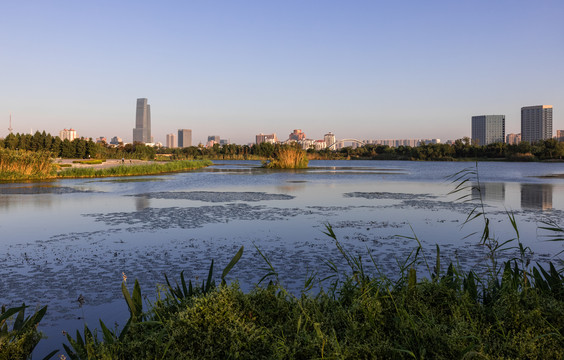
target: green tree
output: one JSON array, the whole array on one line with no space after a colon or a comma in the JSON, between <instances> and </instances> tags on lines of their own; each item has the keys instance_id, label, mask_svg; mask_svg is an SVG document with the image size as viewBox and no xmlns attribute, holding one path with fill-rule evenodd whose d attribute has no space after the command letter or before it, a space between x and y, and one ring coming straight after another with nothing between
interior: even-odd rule
<instances>
[{"instance_id":1,"label":"green tree","mask_svg":"<svg viewBox=\"0 0 564 360\"><path fill-rule=\"evenodd\" d=\"M73 146L75 150L75 157L81 159L86 157L86 141L82 138L77 138L72 141Z\"/></svg>"},{"instance_id":2,"label":"green tree","mask_svg":"<svg viewBox=\"0 0 564 360\"><path fill-rule=\"evenodd\" d=\"M18 144L18 138L12 133L10 133L4 140L4 147L12 150L16 149Z\"/></svg>"},{"instance_id":3,"label":"green tree","mask_svg":"<svg viewBox=\"0 0 564 360\"><path fill-rule=\"evenodd\" d=\"M66 158L73 158L75 155L76 151L73 143L67 139L66 139L62 142L61 151L61 157Z\"/></svg>"},{"instance_id":4,"label":"green tree","mask_svg":"<svg viewBox=\"0 0 564 360\"><path fill-rule=\"evenodd\" d=\"M61 137L55 136L57 137L54 137L50 147L51 152L52 152L55 157L61 157L62 147L62 142L60 138Z\"/></svg>"}]
</instances>

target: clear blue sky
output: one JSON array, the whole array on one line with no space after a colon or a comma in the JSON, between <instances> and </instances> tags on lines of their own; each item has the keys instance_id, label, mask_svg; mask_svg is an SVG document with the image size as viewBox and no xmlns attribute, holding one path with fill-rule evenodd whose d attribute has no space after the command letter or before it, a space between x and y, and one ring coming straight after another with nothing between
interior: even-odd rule
<instances>
[{"instance_id":1,"label":"clear blue sky","mask_svg":"<svg viewBox=\"0 0 564 360\"><path fill-rule=\"evenodd\" d=\"M430 138L453 139L469 136L471 115L506 114L506 132L520 132L520 107L547 103L554 106L554 129L564 129L564 1L417 1L292 0L252 1L63 1L5 0L0 3L1 24L0 39L0 137L6 136L10 111L15 132L42 130L56 134L62 129L72 127L83 137L119 136L130 142L135 121L135 98L147 97L152 108L153 136L164 143L165 135L181 128L192 128L195 143L215 134L241 144L254 141L254 134L275 132L285 140L292 129L301 128L309 138L318 139L330 130L339 138L377 139L392 138Z\"/></svg>"}]
</instances>

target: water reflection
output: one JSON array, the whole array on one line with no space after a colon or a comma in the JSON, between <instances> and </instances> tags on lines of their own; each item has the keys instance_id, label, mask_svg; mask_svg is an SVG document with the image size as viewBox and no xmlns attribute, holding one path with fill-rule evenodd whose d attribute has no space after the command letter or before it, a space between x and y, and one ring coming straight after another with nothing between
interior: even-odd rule
<instances>
[{"instance_id":1,"label":"water reflection","mask_svg":"<svg viewBox=\"0 0 564 360\"><path fill-rule=\"evenodd\" d=\"M552 209L553 205L552 204L553 188L553 184L521 184L521 209L540 210L547 210Z\"/></svg>"},{"instance_id":2,"label":"water reflection","mask_svg":"<svg viewBox=\"0 0 564 360\"><path fill-rule=\"evenodd\" d=\"M141 211L145 209L150 207L150 199L146 196L139 196L135 198L135 206L137 211Z\"/></svg>"},{"instance_id":3,"label":"water reflection","mask_svg":"<svg viewBox=\"0 0 564 360\"><path fill-rule=\"evenodd\" d=\"M481 199L485 202L505 202L505 183L482 183L479 190L476 183L472 189L472 199L477 200Z\"/></svg>"}]
</instances>

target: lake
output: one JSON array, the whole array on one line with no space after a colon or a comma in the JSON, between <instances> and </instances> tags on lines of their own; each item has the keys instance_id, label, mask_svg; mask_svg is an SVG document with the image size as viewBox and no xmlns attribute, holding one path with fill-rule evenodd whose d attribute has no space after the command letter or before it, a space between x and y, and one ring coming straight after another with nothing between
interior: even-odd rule
<instances>
[{"instance_id":1,"label":"lake","mask_svg":"<svg viewBox=\"0 0 564 360\"><path fill-rule=\"evenodd\" d=\"M216 278L241 246L246 247L243 257L229 275L228 280L238 279L242 289L249 290L269 271L257 248L270 259L283 286L299 295L307 276L315 272L320 279L332 273L327 262L332 262L343 272L347 267L333 240L323 233L330 223L342 245L353 254L360 255L370 271L376 274L374 263L388 276L397 276L399 263L406 259L420 241L425 255L434 263L436 245L440 245L443 272L450 261L465 270L482 271L487 263L487 249L478 243L483 224L481 217L462 226L469 213L482 199L495 238L502 241L517 237L506 215L508 211L516 216L521 241L532 250L530 259L544 264L564 249L562 242L547 242L546 232L538 229L541 221L552 220L562 225L564 206L564 179L538 177L564 173L564 164L485 162L478 165L481 191L467 191L454 195L447 195L456 186L445 178L467 168L476 169L473 162L311 161L309 170L279 171L261 169L258 161L215 161L215 166L191 172L131 178L75 179L36 183L0 183L1 238L0 243L0 303L15 307L23 302L31 306L48 305L48 312L40 328L50 337L40 342L37 351L40 357L63 342L62 330L73 333L87 323L95 328L100 317L111 327L124 325L129 315L121 293L122 274L126 274L129 287L138 278L144 295L154 300L158 284L164 284L164 273L175 280L183 270L187 278L202 282L214 258ZM86 301L80 308L77 299L81 294ZM509 249L504 256L508 259L517 253ZM469 202L455 200L462 195L468 195ZM428 274L421 264L420 277ZM315 289L328 285L317 283Z\"/></svg>"}]
</instances>

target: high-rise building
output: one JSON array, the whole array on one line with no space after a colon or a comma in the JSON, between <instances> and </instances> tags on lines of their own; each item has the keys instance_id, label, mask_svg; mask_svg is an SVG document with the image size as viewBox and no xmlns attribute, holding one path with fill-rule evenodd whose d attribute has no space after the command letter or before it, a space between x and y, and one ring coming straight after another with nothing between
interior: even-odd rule
<instances>
[{"instance_id":1,"label":"high-rise building","mask_svg":"<svg viewBox=\"0 0 564 360\"><path fill-rule=\"evenodd\" d=\"M176 138L175 134L171 133L166 135L166 147L169 148L173 148L177 147L176 144Z\"/></svg>"},{"instance_id":2,"label":"high-rise building","mask_svg":"<svg viewBox=\"0 0 564 360\"><path fill-rule=\"evenodd\" d=\"M552 138L553 128L552 130L553 120L553 109L552 105L540 105L536 106L521 107L521 140L530 142L531 143Z\"/></svg>"},{"instance_id":3,"label":"high-rise building","mask_svg":"<svg viewBox=\"0 0 564 360\"><path fill-rule=\"evenodd\" d=\"M261 133L258 135L256 135L256 144L258 145L264 142L271 143L277 143L278 141L275 133L271 134L265 134Z\"/></svg>"},{"instance_id":4,"label":"high-rise building","mask_svg":"<svg viewBox=\"0 0 564 360\"><path fill-rule=\"evenodd\" d=\"M147 102L147 98L137 98L136 115L136 126L133 130L133 142L150 143L152 142L151 129L151 121L150 106Z\"/></svg>"},{"instance_id":5,"label":"high-rise building","mask_svg":"<svg viewBox=\"0 0 564 360\"><path fill-rule=\"evenodd\" d=\"M564 142L564 130L557 130L556 133L557 133L556 140L562 142Z\"/></svg>"},{"instance_id":6,"label":"high-rise building","mask_svg":"<svg viewBox=\"0 0 564 360\"><path fill-rule=\"evenodd\" d=\"M521 141L521 135L520 133L518 134L511 133L506 135L506 143L509 145L516 145L520 143Z\"/></svg>"},{"instance_id":7,"label":"high-rise building","mask_svg":"<svg viewBox=\"0 0 564 360\"><path fill-rule=\"evenodd\" d=\"M505 143L505 115L481 115L481 116L472 116L472 142L476 145L487 145L493 143Z\"/></svg>"},{"instance_id":8,"label":"high-rise building","mask_svg":"<svg viewBox=\"0 0 564 360\"><path fill-rule=\"evenodd\" d=\"M182 148L184 147L188 147L192 146L192 130L190 129L179 129L178 132L178 147Z\"/></svg>"},{"instance_id":9,"label":"high-rise building","mask_svg":"<svg viewBox=\"0 0 564 360\"><path fill-rule=\"evenodd\" d=\"M67 129L61 130L59 134L59 138L62 140L68 139L69 141L73 141L74 139L78 137L77 134L76 130L72 129Z\"/></svg>"},{"instance_id":10,"label":"high-rise building","mask_svg":"<svg viewBox=\"0 0 564 360\"><path fill-rule=\"evenodd\" d=\"M324 140L326 144L326 147L330 147L336 142L336 138L334 134L330 132L324 135ZM333 148L331 148L331 150L335 150L335 149L334 145Z\"/></svg>"}]
</instances>

